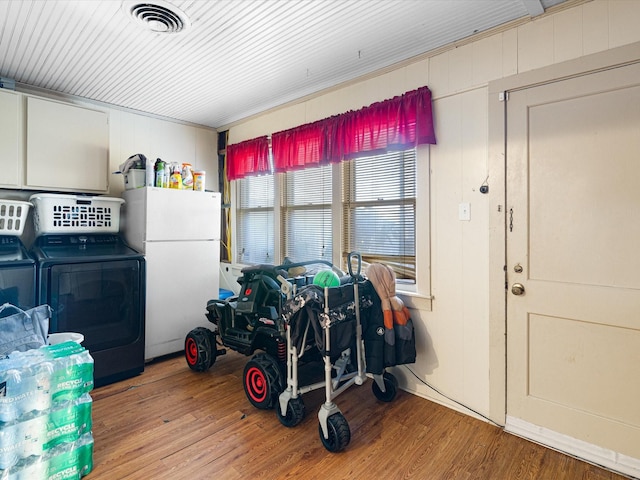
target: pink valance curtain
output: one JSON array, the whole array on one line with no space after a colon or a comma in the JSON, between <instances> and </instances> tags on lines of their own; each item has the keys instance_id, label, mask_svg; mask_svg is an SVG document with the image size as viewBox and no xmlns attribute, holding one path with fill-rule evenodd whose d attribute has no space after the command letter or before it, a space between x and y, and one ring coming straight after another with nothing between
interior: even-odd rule
<instances>
[{"instance_id":1,"label":"pink valance curtain","mask_svg":"<svg viewBox=\"0 0 640 480\"><path fill-rule=\"evenodd\" d=\"M358 157L382 153L393 150L402 150L412 148L422 144L436 144L433 121L431 93L428 87L422 87L391 99L376 103L356 111L351 111L315 122L272 134L272 149L275 171L280 172L333 163ZM229 180L239 179L247 175L269 172L268 149L268 141L267 136L227 146L227 172Z\"/></svg>"},{"instance_id":2,"label":"pink valance curtain","mask_svg":"<svg viewBox=\"0 0 640 480\"><path fill-rule=\"evenodd\" d=\"M273 134L272 139L273 158L276 171L284 171L316 165L339 162L343 160L395 150L409 149L421 144L436 144L432 115L431 93L427 86L390 99L376 103L356 111L351 111L316 122Z\"/></svg>"},{"instance_id":3,"label":"pink valance curtain","mask_svg":"<svg viewBox=\"0 0 640 480\"><path fill-rule=\"evenodd\" d=\"M274 158L279 158L278 164L274 162L275 172L281 172L304 168L310 166L316 166L327 163L326 120L322 120L314 123L304 125L280 132L272 134L272 150Z\"/></svg>"},{"instance_id":4,"label":"pink valance curtain","mask_svg":"<svg viewBox=\"0 0 640 480\"><path fill-rule=\"evenodd\" d=\"M226 153L227 157L227 176L228 180L235 180L243 178L248 175L256 175L262 173L269 173L271 169L269 163L269 143L267 135L235 144L228 145Z\"/></svg>"}]
</instances>

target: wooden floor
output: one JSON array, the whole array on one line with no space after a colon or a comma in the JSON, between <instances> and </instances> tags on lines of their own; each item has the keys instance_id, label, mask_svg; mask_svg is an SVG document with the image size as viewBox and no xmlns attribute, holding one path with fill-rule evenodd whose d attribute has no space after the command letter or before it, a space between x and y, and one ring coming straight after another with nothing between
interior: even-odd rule
<instances>
[{"instance_id":1,"label":"wooden floor","mask_svg":"<svg viewBox=\"0 0 640 480\"><path fill-rule=\"evenodd\" d=\"M332 479L507 479L619 479L623 477L506 433L496 427L402 391L392 403L381 403L372 393L370 380L361 386L353 386L335 400L350 425L351 443L340 453L328 453L319 440L317 412L324 399L322 390L303 395L307 414L301 424L293 428L283 427L273 410L256 410L245 397L241 380L247 357L231 352L217 360L207 373L196 373L189 370L182 356L166 358L147 365L144 373L134 378L96 389L92 392L93 404L94 467L87 480L144 479Z\"/></svg>"}]
</instances>

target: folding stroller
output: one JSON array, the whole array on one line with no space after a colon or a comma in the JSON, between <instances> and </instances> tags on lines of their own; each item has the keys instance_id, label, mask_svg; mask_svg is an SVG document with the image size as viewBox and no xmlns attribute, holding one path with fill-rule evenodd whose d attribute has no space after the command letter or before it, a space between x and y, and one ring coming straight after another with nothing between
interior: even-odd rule
<instances>
[{"instance_id":1,"label":"folding stroller","mask_svg":"<svg viewBox=\"0 0 640 480\"><path fill-rule=\"evenodd\" d=\"M287 358L287 387L280 395L276 407L278 418L284 426L293 427L299 424L305 416L305 409L301 394L325 388L325 401L318 412L320 440L328 451L337 452L345 448L350 441L351 435L347 420L333 400L353 385L361 385L366 381L364 346L362 335L362 317L366 318L373 304L372 296L377 295L370 282L361 276L361 256L351 253L348 259L350 282L336 287L305 286L293 294L283 306L282 313L286 326ZM299 385L298 368L300 359L313 348L319 349L324 365L324 380L310 385ZM395 398L398 384L396 378L384 370L381 374L374 374L372 388L375 396L381 401L390 402ZM355 258L357 264L355 273L352 266Z\"/></svg>"}]
</instances>

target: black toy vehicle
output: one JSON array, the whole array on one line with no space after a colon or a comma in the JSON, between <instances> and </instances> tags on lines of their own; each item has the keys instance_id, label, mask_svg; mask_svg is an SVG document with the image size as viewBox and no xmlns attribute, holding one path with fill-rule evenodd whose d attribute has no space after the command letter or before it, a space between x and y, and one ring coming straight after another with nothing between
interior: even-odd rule
<instances>
[{"instance_id":1,"label":"black toy vehicle","mask_svg":"<svg viewBox=\"0 0 640 480\"><path fill-rule=\"evenodd\" d=\"M313 283L314 275L323 270L332 270L341 278L345 274L329 262L321 260L307 262L249 266L243 269L238 281L241 287L239 295L222 300L218 299L210 300L206 307L206 317L214 325L212 329L198 327L189 332L185 340L185 357L190 369L201 372L208 370L214 363L217 356L226 353L226 347L248 356L259 350L244 367L243 384L248 399L256 408L269 409L276 405L279 394L286 388L286 334L281 312L282 307L292 290Z\"/></svg>"}]
</instances>

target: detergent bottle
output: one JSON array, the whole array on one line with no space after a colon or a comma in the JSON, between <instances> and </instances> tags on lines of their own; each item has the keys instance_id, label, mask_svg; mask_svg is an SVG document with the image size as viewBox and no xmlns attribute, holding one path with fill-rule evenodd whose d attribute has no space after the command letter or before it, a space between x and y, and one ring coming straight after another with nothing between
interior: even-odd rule
<instances>
[{"instance_id":1,"label":"detergent bottle","mask_svg":"<svg viewBox=\"0 0 640 480\"><path fill-rule=\"evenodd\" d=\"M182 177L179 165L176 164L172 166L172 171L169 182L169 188L177 189L181 189L182 187Z\"/></svg>"},{"instance_id":2,"label":"detergent bottle","mask_svg":"<svg viewBox=\"0 0 640 480\"><path fill-rule=\"evenodd\" d=\"M194 179L193 184L193 189L197 191L204 191L205 189L205 176L206 172L204 171L194 171L193 174Z\"/></svg>"}]
</instances>

